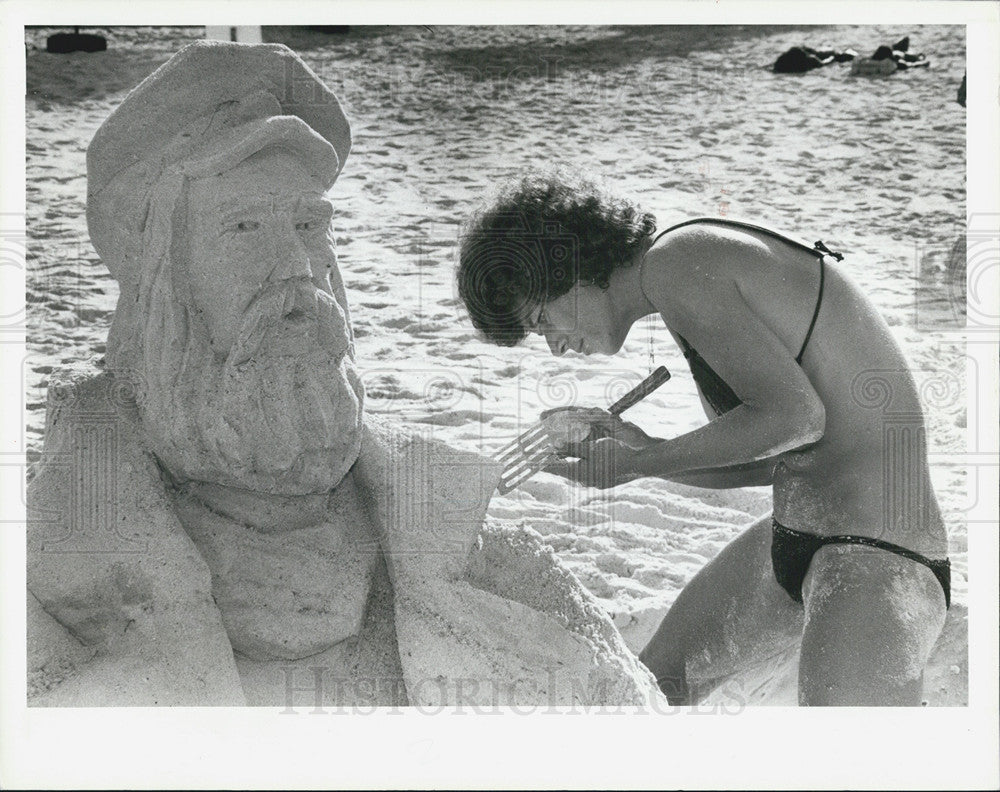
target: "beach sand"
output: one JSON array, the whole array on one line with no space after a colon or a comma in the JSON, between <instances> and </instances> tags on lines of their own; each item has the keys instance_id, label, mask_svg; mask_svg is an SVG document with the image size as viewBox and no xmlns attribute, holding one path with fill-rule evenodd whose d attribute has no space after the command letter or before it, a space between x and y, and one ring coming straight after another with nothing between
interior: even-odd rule
<instances>
[{"instance_id":1,"label":"beach sand","mask_svg":"<svg viewBox=\"0 0 1000 792\"><path fill-rule=\"evenodd\" d=\"M548 27L414 28L354 28L345 36L287 28L265 28L265 40L287 43L338 93L352 122L355 148L332 194L340 264L350 304L369 411L413 423L455 446L490 454L535 420L541 410L567 403L605 407L648 373L650 334L656 359L674 374L670 382L626 415L653 435L671 437L704 423L689 371L664 328L637 324L619 355L551 357L540 337L515 350L493 347L477 339L458 302L453 282L459 224L495 185L529 168L556 167L582 172L643 203L664 227L696 215L725 216L758 222L845 253L843 267L875 301L908 356L925 403L933 482L950 530L954 606L926 677L930 704L967 703L966 490L965 469L946 460L967 447L964 341L965 111L954 99L965 68L964 27L945 27ZM28 368L25 372L29 461L40 454L47 378L61 365L102 354L118 291L89 243L85 218L85 150L97 128L130 89L183 45L203 36L203 28L87 28L109 37L105 53L50 55L43 50L50 29L27 29ZM535 529L605 606L630 646L638 652L684 584L749 522L770 510L769 490L709 491L653 480L640 480L609 493L575 489L543 473L520 489L494 498L489 512ZM848 63L800 75L775 75L766 68L790 45L852 47L863 55L906 34L931 67L880 78L851 77ZM727 688L747 703L795 703L795 656L776 657Z\"/></svg>"}]
</instances>

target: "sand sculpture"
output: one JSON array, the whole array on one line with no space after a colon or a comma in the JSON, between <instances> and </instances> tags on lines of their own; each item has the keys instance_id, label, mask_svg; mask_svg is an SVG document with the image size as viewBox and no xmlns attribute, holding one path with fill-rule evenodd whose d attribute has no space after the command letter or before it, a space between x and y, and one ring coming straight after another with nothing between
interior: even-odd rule
<instances>
[{"instance_id":1,"label":"sand sculpture","mask_svg":"<svg viewBox=\"0 0 1000 792\"><path fill-rule=\"evenodd\" d=\"M94 245L121 289L104 361L55 374L50 382L44 452L28 490L28 690L35 705L436 704L644 704L660 700L654 682L587 591L528 530L483 519L500 472L489 460L367 416L354 357L350 315L329 229L333 206L325 197L343 168L350 148L350 127L337 99L294 53L282 46L198 42L185 48L138 86L99 129L88 151L88 225Z\"/></svg>"}]
</instances>

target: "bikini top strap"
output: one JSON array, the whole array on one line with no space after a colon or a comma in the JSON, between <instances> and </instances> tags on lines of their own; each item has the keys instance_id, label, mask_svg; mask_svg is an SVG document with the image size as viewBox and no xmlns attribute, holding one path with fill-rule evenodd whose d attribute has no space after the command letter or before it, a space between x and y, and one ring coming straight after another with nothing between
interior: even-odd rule
<instances>
[{"instance_id":1,"label":"bikini top strap","mask_svg":"<svg viewBox=\"0 0 1000 792\"><path fill-rule=\"evenodd\" d=\"M701 217L687 220L672 226L656 235L653 240L654 243L665 234L676 229L693 224L706 222L757 231L797 246L819 257L829 255L839 261L843 260L843 254L829 250L822 241L817 241L811 246L801 241L785 235L766 227L741 221L710 217Z\"/></svg>"},{"instance_id":2,"label":"bikini top strap","mask_svg":"<svg viewBox=\"0 0 1000 792\"><path fill-rule=\"evenodd\" d=\"M657 234L653 239L651 244L655 244L655 242L659 240L664 235L678 227L679 226L673 226L666 229ZM685 225L683 223L679 225Z\"/></svg>"},{"instance_id":3,"label":"bikini top strap","mask_svg":"<svg viewBox=\"0 0 1000 792\"><path fill-rule=\"evenodd\" d=\"M812 334L817 321L821 306L823 294L825 275L825 261L822 257L819 259L820 267L820 278L817 298L813 315L803 342L799 352L796 358L796 362L801 365L804 353Z\"/></svg>"},{"instance_id":4,"label":"bikini top strap","mask_svg":"<svg viewBox=\"0 0 1000 792\"><path fill-rule=\"evenodd\" d=\"M801 365L803 356L816 324L821 306L825 279L825 256L829 255L838 261L842 261L844 257L841 253L832 251L820 240L816 241L811 247L805 243L786 236L766 227L740 221L719 218L703 217L687 220L672 226L656 235L653 240L654 243L665 234L678 228L695 223L708 222L740 228L754 230L785 241L816 255L819 259L820 267L820 277L818 293L813 315L808 329L799 352L795 359ZM687 342L681 339L685 357L689 357L695 351Z\"/></svg>"}]
</instances>

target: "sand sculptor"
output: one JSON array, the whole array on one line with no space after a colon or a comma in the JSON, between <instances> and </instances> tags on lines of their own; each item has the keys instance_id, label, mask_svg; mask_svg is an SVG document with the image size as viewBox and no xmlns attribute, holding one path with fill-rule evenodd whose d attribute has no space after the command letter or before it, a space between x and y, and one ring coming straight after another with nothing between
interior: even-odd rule
<instances>
[{"instance_id":1,"label":"sand sculptor","mask_svg":"<svg viewBox=\"0 0 1000 792\"><path fill-rule=\"evenodd\" d=\"M420 704L641 704L659 696L654 684L590 596L530 532L483 520L499 471L483 458L364 416L364 390L356 368L350 315L329 226L335 210L327 194L343 169L351 146L350 125L336 97L295 54L283 46L196 42L183 50L138 86L99 129L88 151L88 225L94 245L121 291L103 362L52 376L44 452L28 491L29 699L35 704L315 704Z\"/></svg>"}]
</instances>

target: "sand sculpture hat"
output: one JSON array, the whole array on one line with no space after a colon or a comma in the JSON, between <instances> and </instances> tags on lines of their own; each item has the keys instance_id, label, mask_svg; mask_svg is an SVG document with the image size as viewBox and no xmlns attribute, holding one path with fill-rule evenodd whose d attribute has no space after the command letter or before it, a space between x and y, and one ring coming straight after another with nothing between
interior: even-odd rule
<instances>
[{"instance_id":1,"label":"sand sculpture hat","mask_svg":"<svg viewBox=\"0 0 1000 792\"><path fill-rule=\"evenodd\" d=\"M91 240L111 274L120 284L123 298L134 294L140 277L139 260L154 191L167 177L179 180L225 172L258 151L274 145L299 152L312 175L328 190L339 176L351 147L350 125L337 98L295 53L281 44L254 45L200 40L185 47L135 88L99 128L87 151L88 192L87 215Z\"/></svg>"}]
</instances>

